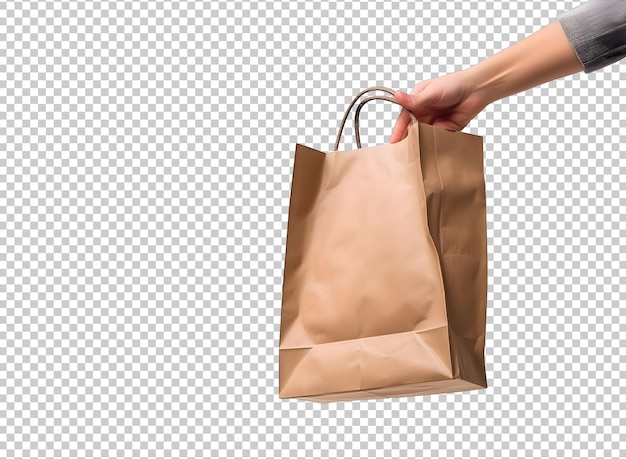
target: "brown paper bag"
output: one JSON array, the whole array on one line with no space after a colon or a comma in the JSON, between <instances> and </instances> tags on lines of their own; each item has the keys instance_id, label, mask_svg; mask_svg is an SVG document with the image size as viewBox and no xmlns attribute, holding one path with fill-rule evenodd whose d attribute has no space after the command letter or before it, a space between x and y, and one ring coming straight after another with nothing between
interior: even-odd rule
<instances>
[{"instance_id":1,"label":"brown paper bag","mask_svg":"<svg viewBox=\"0 0 626 459\"><path fill-rule=\"evenodd\" d=\"M364 104L374 99L396 100L379 95L363 100L356 110L355 123L358 149L337 152L341 131L351 108L363 93L374 90L394 91L375 86L360 93L345 113L334 150L327 153L297 144L292 179L284 271L279 353L279 398L296 398L324 403L334 401L409 396L487 388L484 359L487 287L486 211L482 136L450 131L413 120L405 139L397 143L360 148L357 117Z\"/></svg>"}]
</instances>

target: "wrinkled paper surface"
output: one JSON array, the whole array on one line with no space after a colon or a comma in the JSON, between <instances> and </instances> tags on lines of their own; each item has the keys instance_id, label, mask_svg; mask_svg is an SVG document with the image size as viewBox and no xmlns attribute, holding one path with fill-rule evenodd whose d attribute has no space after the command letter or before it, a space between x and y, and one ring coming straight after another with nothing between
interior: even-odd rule
<instances>
[{"instance_id":1,"label":"wrinkled paper surface","mask_svg":"<svg viewBox=\"0 0 626 459\"><path fill-rule=\"evenodd\" d=\"M353 150L326 153L298 144L296 148L290 200L284 272L279 351L279 397L305 399L320 402L403 396L486 388L484 356L487 281L486 216L482 137L414 122L403 141Z\"/></svg>"}]
</instances>

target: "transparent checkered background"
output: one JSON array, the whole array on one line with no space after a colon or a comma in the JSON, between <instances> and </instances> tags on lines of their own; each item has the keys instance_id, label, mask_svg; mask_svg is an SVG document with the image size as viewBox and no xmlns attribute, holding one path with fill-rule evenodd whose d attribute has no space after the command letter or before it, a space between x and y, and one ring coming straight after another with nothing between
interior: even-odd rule
<instances>
[{"instance_id":1,"label":"transparent checkered background","mask_svg":"<svg viewBox=\"0 0 626 459\"><path fill-rule=\"evenodd\" d=\"M625 316L621 310L626 298L626 119L626 62L560 79L492 104L464 129L484 137L488 211L489 291L486 355L489 389L474 392L327 404L278 399L278 353L281 291L291 175L296 142L330 151L341 114L360 89L377 84L408 90L418 81L463 69L516 42L580 3L569 1L465 1L241 2L212 0L204 2L1 2L0 16L0 457L75 458L415 458L622 458L626 455ZM363 136L367 145L387 142L398 107L378 101L363 111ZM351 123L347 128L346 145L353 143Z\"/></svg>"}]
</instances>

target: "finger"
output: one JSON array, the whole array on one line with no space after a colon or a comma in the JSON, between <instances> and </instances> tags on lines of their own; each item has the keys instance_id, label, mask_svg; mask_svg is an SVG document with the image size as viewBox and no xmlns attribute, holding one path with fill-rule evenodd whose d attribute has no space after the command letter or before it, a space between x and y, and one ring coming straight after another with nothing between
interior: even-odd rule
<instances>
[{"instance_id":1,"label":"finger","mask_svg":"<svg viewBox=\"0 0 626 459\"><path fill-rule=\"evenodd\" d=\"M407 129L410 123L410 116L406 109L403 109L398 118L389 143L394 143L405 138L408 133ZM409 108L413 106L412 96L409 95L401 91L396 91L394 94L394 98L405 108Z\"/></svg>"},{"instance_id":2,"label":"finger","mask_svg":"<svg viewBox=\"0 0 626 459\"><path fill-rule=\"evenodd\" d=\"M394 143L402 140L405 136L410 119L407 110L403 110L398 117L390 139L390 143Z\"/></svg>"}]
</instances>

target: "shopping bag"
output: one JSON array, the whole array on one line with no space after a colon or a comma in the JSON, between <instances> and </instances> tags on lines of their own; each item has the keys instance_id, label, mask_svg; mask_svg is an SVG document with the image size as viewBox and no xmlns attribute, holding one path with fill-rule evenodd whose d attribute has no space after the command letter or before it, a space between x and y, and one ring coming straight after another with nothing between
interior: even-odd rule
<instances>
[{"instance_id":1,"label":"shopping bag","mask_svg":"<svg viewBox=\"0 0 626 459\"><path fill-rule=\"evenodd\" d=\"M483 137L452 131L419 122L412 115L407 137L396 143L361 148L358 122L360 111L368 101L380 99L398 103L388 96L370 96L360 102L355 113L356 149L338 151L339 141L350 110L364 93L380 90L393 94L389 88L373 87L360 92L347 109L340 127L334 151L324 152L297 143L293 168L284 264L279 349L279 397L322 402L412 396L487 388L484 358L487 288L486 198L483 165Z\"/></svg>"}]
</instances>

